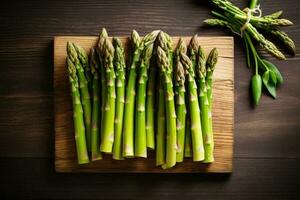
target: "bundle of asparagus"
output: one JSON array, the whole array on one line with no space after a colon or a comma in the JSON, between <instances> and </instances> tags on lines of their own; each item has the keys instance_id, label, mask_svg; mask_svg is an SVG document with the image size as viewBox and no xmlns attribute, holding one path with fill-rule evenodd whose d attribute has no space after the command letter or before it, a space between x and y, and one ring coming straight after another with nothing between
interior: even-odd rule
<instances>
[{"instance_id":1,"label":"bundle of asparagus","mask_svg":"<svg viewBox=\"0 0 300 200\"><path fill-rule=\"evenodd\" d=\"M67 64L72 94L76 144L79 164L89 163L88 153L91 152L91 161L102 160L102 153L112 153L112 159L122 160L128 157L147 157L147 148L156 150L156 164L164 169L170 168L176 165L176 162L183 162L184 157L193 157L193 161L213 162L213 137L211 111L212 107L212 74L215 67L217 56L217 50L213 49L206 60L203 50L197 42L197 36L193 37L189 46L189 57L187 53L187 48L182 39L179 42L175 52L173 52L173 41L167 33L160 31L154 31L148 34L144 38L140 38L137 32L133 31L131 37L132 47L131 62L126 74L126 64L124 50L121 39L114 37L111 42L105 29L103 29L99 36L97 47L91 49L89 58L82 48L72 43L67 43ZM154 92L157 86L158 94Z\"/></svg>"},{"instance_id":2,"label":"bundle of asparagus","mask_svg":"<svg viewBox=\"0 0 300 200\"><path fill-rule=\"evenodd\" d=\"M276 98L276 88L283 83L283 79L277 67L272 63L260 57L253 44L253 40L257 42L260 46L270 54L279 59L284 61L285 57L283 54L272 42L265 38L265 37L262 33L273 36L283 43L289 52L294 55L296 51L295 45L291 38L286 33L279 29L280 26L288 26L293 24L292 22L286 19L281 19L282 11L279 11L269 15L263 16L259 5L258 4L258 0L250 0L249 8L242 10L226 0L212 0L213 4L223 11L223 13L212 11L212 14L218 18L216 19L208 19L203 22L211 26L220 26L229 28L234 33L239 35L243 39L246 48L247 64L249 68L253 65L254 73L251 81L253 101L255 105L259 104L262 91L262 83L272 98ZM254 14L258 14L258 16L254 16Z\"/></svg>"}]
</instances>

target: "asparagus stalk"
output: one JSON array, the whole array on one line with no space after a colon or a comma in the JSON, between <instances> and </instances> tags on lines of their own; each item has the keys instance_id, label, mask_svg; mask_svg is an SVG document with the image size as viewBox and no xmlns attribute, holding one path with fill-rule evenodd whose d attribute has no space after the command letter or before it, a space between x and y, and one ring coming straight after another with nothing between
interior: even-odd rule
<instances>
[{"instance_id":1,"label":"asparagus stalk","mask_svg":"<svg viewBox=\"0 0 300 200\"><path fill-rule=\"evenodd\" d=\"M90 54L90 65L92 77L92 90L93 94L92 101L92 118L91 139L91 149L92 159L93 161L102 159L102 156L100 150L100 136L99 125L100 119L99 121L100 111L100 107L99 94L100 90L99 88L100 84L98 71L99 69L96 53L94 48L92 48Z\"/></svg>"},{"instance_id":2,"label":"asparagus stalk","mask_svg":"<svg viewBox=\"0 0 300 200\"><path fill-rule=\"evenodd\" d=\"M184 153L184 157L192 157L192 147L191 130L191 126L190 119L191 121L190 115L190 111L189 106L186 106L187 113L186 114L185 130L185 134ZM180 39L177 46L176 51L177 58L177 62L180 62L182 66L182 64L180 60L180 54L182 53L186 54L187 53L187 49L182 39ZM188 95L185 95L185 104L187 105L189 104L189 100ZM188 88L188 83L186 80L184 86L187 89L185 89L187 92Z\"/></svg>"},{"instance_id":3,"label":"asparagus stalk","mask_svg":"<svg viewBox=\"0 0 300 200\"><path fill-rule=\"evenodd\" d=\"M213 151L214 151L213 131L212 128L212 114L211 116L212 110L212 102L211 97L212 99L211 93L212 89L210 89L210 93L207 92L207 84L211 84L210 81L206 82L206 63L204 51L199 45L198 56L197 72L198 76L198 84L199 88L198 91L201 114L201 121L203 137L204 142L205 156L204 163L210 163L214 161ZM210 62L215 59L209 58L208 62ZM213 56L218 56L215 53L210 55L210 56L215 55ZM211 63L207 66L215 65ZM212 52L216 51L217 50L213 49ZM212 84L208 87L212 88Z\"/></svg>"},{"instance_id":4,"label":"asparagus stalk","mask_svg":"<svg viewBox=\"0 0 300 200\"><path fill-rule=\"evenodd\" d=\"M143 49L143 52L141 56L141 61L139 69L138 78L137 97L135 120L135 156L139 157L143 157L146 158L147 156L147 152L146 131L146 117L145 110L146 98L145 100L146 94L146 89L148 78L148 69L150 64L150 60L152 55L153 48L153 44L150 44Z\"/></svg>"},{"instance_id":5,"label":"asparagus stalk","mask_svg":"<svg viewBox=\"0 0 300 200\"><path fill-rule=\"evenodd\" d=\"M161 81L162 79L164 85L164 89L166 112L166 127L167 131L166 150L166 163L162 166L164 169L173 167L176 163L176 152L177 148L176 141L176 113L175 109L174 98L172 78L172 67L170 64L170 58L168 57L166 52L159 46L158 45L157 52L157 59L158 65L161 75ZM169 42L166 38L166 33L162 32L160 32L158 39L159 43L162 44L166 44Z\"/></svg>"},{"instance_id":6,"label":"asparagus stalk","mask_svg":"<svg viewBox=\"0 0 300 200\"><path fill-rule=\"evenodd\" d=\"M176 161L178 162L182 162L183 160L184 154L185 134L186 111L185 100L185 74L184 69L180 61L177 61L176 67L175 70L175 91L176 109L177 121L176 119L177 137L177 154Z\"/></svg>"},{"instance_id":7,"label":"asparagus stalk","mask_svg":"<svg viewBox=\"0 0 300 200\"><path fill-rule=\"evenodd\" d=\"M103 60L103 64L105 71L106 88L105 97L105 104L103 116L103 136L101 142L100 151L108 153L112 153L112 149L114 138L114 129L115 107L115 101L116 97L115 90L115 75L113 63L114 51L115 51L113 46L110 40L106 37L105 36L103 47L101 53Z\"/></svg>"},{"instance_id":8,"label":"asparagus stalk","mask_svg":"<svg viewBox=\"0 0 300 200\"><path fill-rule=\"evenodd\" d=\"M166 160L166 154L165 156L166 148L166 117L165 108L164 89L161 74L159 71L158 86L158 107L157 116L158 114L157 120L157 124L156 143L156 164L157 166L161 166L165 164Z\"/></svg>"},{"instance_id":9,"label":"asparagus stalk","mask_svg":"<svg viewBox=\"0 0 300 200\"><path fill-rule=\"evenodd\" d=\"M166 138L166 126L165 121L166 123L165 112L165 103L164 99L163 82L161 81L161 77L159 77L158 82L158 109L157 116L158 114L157 120L156 147L156 165L159 166L165 164L165 150L166 146L165 142Z\"/></svg>"},{"instance_id":10,"label":"asparagus stalk","mask_svg":"<svg viewBox=\"0 0 300 200\"><path fill-rule=\"evenodd\" d=\"M138 34L134 29L131 35L131 39L133 52L133 56L129 70L128 83L127 81L126 89L125 94L126 92L125 103L124 117L123 132L123 156L126 157L133 157L134 155L133 137L134 125L134 120L133 122L134 117L135 91L136 77L137 75L136 71L136 67L140 59L141 49L141 40Z\"/></svg>"},{"instance_id":11,"label":"asparagus stalk","mask_svg":"<svg viewBox=\"0 0 300 200\"><path fill-rule=\"evenodd\" d=\"M102 115L101 113L100 132L100 140L102 140L103 134L103 129L104 117L103 119L105 107L106 87L105 73L104 64L104 59L102 56L101 52L103 51L104 47L104 42L106 37L108 37L107 31L104 27L99 35L98 45L97 48L99 59L99 72L101 80L101 111Z\"/></svg>"},{"instance_id":12,"label":"asparagus stalk","mask_svg":"<svg viewBox=\"0 0 300 200\"><path fill-rule=\"evenodd\" d=\"M278 10L280 11L277 11L269 15L266 15L262 18L269 18L276 19L280 17L282 15L283 11L282 10Z\"/></svg>"},{"instance_id":13,"label":"asparagus stalk","mask_svg":"<svg viewBox=\"0 0 300 200\"><path fill-rule=\"evenodd\" d=\"M192 153L192 147L191 130L191 126L190 119L191 121L190 117L189 106L187 106L186 122L185 131L185 136L184 153L184 157L191 158L193 154ZM186 97L186 99L186 104L188 101Z\"/></svg>"},{"instance_id":14,"label":"asparagus stalk","mask_svg":"<svg viewBox=\"0 0 300 200\"><path fill-rule=\"evenodd\" d=\"M278 38L285 46L292 55L295 55L296 53L296 47L292 39L283 31L276 29L264 29L265 31Z\"/></svg>"},{"instance_id":15,"label":"asparagus stalk","mask_svg":"<svg viewBox=\"0 0 300 200\"><path fill-rule=\"evenodd\" d=\"M175 58L176 64L174 77L175 91L175 101L177 120L176 118L177 138L177 155L176 160L177 162L181 162L183 161L185 146L185 138L186 120L186 116L185 95L185 73L184 69L180 60L180 52L184 51L185 53L186 49L179 49L183 47L185 48L185 46L181 44L184 40L180 39L177 46L176 51Z\"/></svg>"},{"instance_id":16,"label":"asparagus stalk","mask_svg":"<svg viewBox=\"0 0 300 200\"><path fill-rule=\"evenodd\" d=\"M133 146L134 140L134 114L135 96L136 92L135 91L135 87L137 75L136 68L140 60L140 58L143 48L153 44L159 31L154 31L148 34L144 37L142 42L137 32L134 30L132 33L131 38L133 50L133 56L129 70L128 83L127 81L126 92L125 109L124 114L123 137L123 156L130 157L134 156L134 144Z\"/></svg>"},{"instance_id":17,"label":"asparagus stalk","mask_svg":"<svg viewBox=\"0 0 300 200\"><path fill-rule=\"evenodd\" d=\"M69 79L71 89L71 93L73 105L73 118L74 122L75 138L77 152L78 164L82 164L89 163L89 161L86 144L85 131L84 121L83 114L83 110L81 102L80 94L79 89L79 81L76 74L76 68L74 64L71 60L70 57L67 57L67 64Z\"/></svg>"},{"instance_id":18,"label":"asparagus stalk","mask_svg":"<svg viewBox=\"0 0 300 200\"><path fill-rule=\"evenodd\" d=\"M91 105L91 101L88 87L88 83L85 75L84 70L78 58L78 54L76 50L76 45L73 44L68 42L67 45L67 52L70 59L74 64L76 68L77 76L78 76L80 93L81 101L83 109L84 119L86 130L86 135L87 149L90 150L91 122L91 116L92 112Z\"/></svg>"},{"instance_id":19,"label":"asparagus stalk","mask_svg":"<svg viewBox=\"0 0 300 200\"><path fill-rule=\"evenodd\" d=\"M156 68L155 63L156 61L155 56L154 56L151 58L151 62L149 72L149 78L147 87L146 102L146 137L147 147L151 149L154 149L155 147L155 118L154 120L155 112L155 96ZM153 54L156 55L156 54L154 51Z\"/></svg>"},{"instance_id":20,"label":"asparagus stalk","mask_svg":"<svg viewBox=\"0 0 300 200\"><path fill-rule=\"evenodd\" d=\"M257 5L259 1L260 0L250 0L249 7L250 9L254 9Z\"/></svg>"},{"instance_id":21,"label":"asparagus stalk","mask_svg":"<svg viewBox=\"0 0 300 200\"><path fill-rule=\"evenodd\" d=\"M216 62L217 64L218 53L216 48L213 48L208 56L206 64L206 73L207 91L207 95L209 106L210 111L212 108L212 95L213 73L215 68Z\"/></svg>"},{"instance_id":22,"label":"asparagus stalk","mask_svg":"<svg viewBox=\"0 0 300 200\"><path fill-rule=\"evenodd\" d=\"M186 75L186 79L188 83L188 87L189 107L191 123L191 136L192 140L193 158L194 161L202 161L204 158L204 151L202 134L201 125L201 119L199 114L200 110L199 108L197 90L197 86L194 78L195 76L191 61L186 54L182 53L181 54L181 61L184 67Z\"/></svg>"},{"instance_id":23,"label":"asparagus stalk","mask_svg":"<svg viewBox=\"0 0 300 200\"><path fill-rule=\"evenodd\" d=\"M212 49L209 55L208 56L206 64L206 69L204 65L204 55L203 51L200 47L199 49L199 53L200 57L199 59L203 62L199 62L199 75L201 80L200 87L200 100L201 104L203 107L203 111L201 116L204 116L203 122L204 126L204 131L203 135L204 139L205 155L204 163L210 163L214 162L214 158L213 154L214 148L213 129L212 114L212 90L213 86L212 82L212 78L216 63L217 63L218 53L216 48ZM204 84L204 78L205 78L206 84L207 85ZM206 85L206 95L205 94L205 87ZM206 76L205 76L205 72L206 72Z\"/></svg>"},{"instance_id":24,"label":"asparagus stalk","mask_svg":"<svg viewBox=\"0 0 300 200\"><path fill-rule=\"evenodd\" d=\"M113 158L119 160L123 159L122 150L122 139L123 117L124 110L125 96L125 67L126 69L124 50L122 43L119 38L113 38L113 42L115 50L115 53L114 62L116 74L116 93L115 118L114 127L115 131L113 149Z\"/></svg>"},{"instance_id":25,"label":"asparagus stalk","mask_svg":"<svg viewBox=\"0 0 300 200\"><path fill-rule=\"evenodd\" d=\"M77 52L78 58L82 67L84 70L85 75L87 82L91 100L91 110L93 105L92 98L93 92L92 83L93 79L90 66L89 65L89 61L88 56L83 48L79 46L75 45L74 44L74 48L75 48ZM92 122L90 123L86 123L86 138L88 151L91 152L91 142ZM92 118L92 110L91 112L91 120Z\"/></svg>"}]
</instances>

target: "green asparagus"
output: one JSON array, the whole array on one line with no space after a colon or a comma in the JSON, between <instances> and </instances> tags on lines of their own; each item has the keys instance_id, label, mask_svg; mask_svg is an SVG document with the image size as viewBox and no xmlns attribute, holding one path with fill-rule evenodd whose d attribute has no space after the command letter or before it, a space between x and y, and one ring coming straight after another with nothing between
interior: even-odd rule
<instances>
[{"instance_id":1,"label":"green asparagus","mask_svg":"<svg viewBox=\"0 0 300 200\"><path fill-rule=\"evenodd\" d=\"M183 160L184 154L185 134L186 113L185 96L185 74L184 69L180 61L178 60L176 64L175 73L175 91L176 109L176 113L177 117L176 121L177 135L177 154L176 161L178 162L182 162Z\"/></svg>"},{"instance_id":2,"label":"green asparagus","mask_svg":"<svg viewBox=\"0 0 300 200\"><path fill-rule=\"evenodd\" d=\"M149 71L149 78L147 87L146 102L146 137L147 147L151 149L155 149L155 118L154 120L155 114L155 92L156 72L156 61L155 56L156 54L154 50L151 60Z\"/></svg>"},{"instance_id":3,"label":"green asparagus","mask_svg":"<svg viewBox=\"0 0 300 200\"><path fill-rule=\"evenodd\" d=\"M163 83L161 79L161 77L159 74L158 85L158 102L157 121L156 140L156 164L157 166L161 166L165 164L166 158L165 159L166 143L165 144L166 137L166 126L165 107L164 94L163 87Z\"/></svg>"},{"instance_id":4,"label":"green asparagus","mask_svg":"<svg viewBox=\"0 0 300 200\"><path fill-rule=\"evenodd\" d=\"M199 58L198 59L197 71L198 73L198 82L199 90L198 88L199 95L200 109L203 138L204 142L205 156L204 163L210 163L214 162L214 147L212 119L212 76L217 60L217 50L214 48L210 53L207 60L207 64L205 61L205 56L204 51L201 46L199 46L198 53Z\"/></svg>"},{"instance_id":5,"label":"green asparagus","mask_svg":"<svg viewBox=\"0 0 300 200\"><path fill-rule=\"evenodd\" d=\"M146 47L153 44L159 31L154 31L148 34L141 40L137 32L134 30L132 33L131 38L133 53L131 64L129 71L128 81L126 86L126 90L125 109L124 114L123 137L123 156L128 157L133 157L134 155L134 113L135 97L136 91L135 93L135 88L137 76L136 68L138 65L142 51Z\"/></svg>"},{"instance_id":6,"label":"green asparagus","mask_svg":"<svg viewBox=\"0 0 300 200\"><path fill-rule=\"evenodd\" d=\"M192 143L191 134L191 130L190 115L189 106L187 106L186 109L187 109L186 120L185 136L184 153L184 157L185 157L189 158L193 156L192 151ZM186 98L185 102L187 103L188 102L188 98L186 94Z\"/></svg>"},{"instance_id":7,"label":"green asparagus","mask_svg":"<svg viewBox=\"0 0 300 200\"><path fill-rule=\"evenodd\" d=\"M214 162L213 152L214 148L211 113L212 105L212 78L217 60L217 52L214 48L209 55L206 63L204 52L197 42L197 34L192 39L188 48L181 38L174 52L172 37L162 31L154 31L141 38L135 30L131 34L132 51L130 64L126 72L125 54L122 41L118 38L109 39L106 29L102 29L97 46L91 50L88 58L84 49L72 43L67 43L67 66L72 95L74 125L78 163L83 164L89 162L88 151L91 150L91 161L102 160L102 153L112 153L112 159L122 160L126 157L147 157L147 148L156 149L156 165L166 169L174 167L177 162L183 162L184 157L193 157L193 161L202 161L206 163ZM275 66L258 56L251 42L251 33L245 32L245 41L247 41L249 54L255 56L257 68L264 72L262 82L272 93L272 87L283 83L281 75ZM218 21L209 21L237 30L238 23L232 25L226 21L225 18ZM159 93L154 97L155 89Z\"/></svg>"},{"instance_id":8,"label":"green asparagus","mask_svg":"<svg viewBox=\"0 0 300 200\"><path fill-rule=\"evenodd\" d=\"M147 152L146 131L146 116L145 111L146 101L145 96L146 98L146 89L148 78L148 69L150 64L150 60L152 55L153 48L153 44L150 44L144 48L141 57L141 61L140 66L138 69L138 76L137 80L138 80L136 105L135 122L135 156L139 157L143 157L146 158L147 156Z\"/></svg>"},{"instance_id":9,"label":"green asparagus","mask_svg":"<svg viewBox=\"0 0 300 200\"><path fill-rule=\"evenodd\" d=\"M100 119L99 121L100 111L100 107L99 94L100 90L99 89L100 83L98 71L99 69L99 65L97 59L98 59L94 48L92 48L90 54L90 65L92 77L92 94L93 92L92 99L92 118L91 139L91 153L92 159L93 161L102 159L102 156L100 150L100 134L99 125Z\"/></svg>"},{"instance_id":10,"label":"green asparagus","mask_svg":"<svg viewBox=\"0 0 300 200\"><path fill-rule=\"evenodd\" d=\"M200 112L198 100L197 90L197 86L194 78L195 76L191 60L190 60L186 54L182 53L180 54L181 58L180 59L184 67L186 75L186 79L188 83L188 92L187 90L189 101L190 120L191 124L191 137L192 141L193 159L195 161L202 161L204 158L204 151L202 134L201 125L201 119L199 113Z\"/></svg>"},{"instance_id":11,"label":"green asparagus","mask_svg":"<svg viewBox=\"0 0 300 200\"><path fill-rule=\"evenodd\" d=\"M113 158L119 160L123 159L122 150L122 139L123 117L124 110L125 96L125 67L126 69L124 50L121 40L118 38L113 38L113 42L115 50L115 54L114 61L116 77L116 95L115 116L114 128L115 132L114 136L113 153Z\"/></svg>"},{"instance_id":12,"label":"green asparagus","mask_svg":"<svg viewBox=\"0 0 300 200\"><path fill-rule=\"evenodd\" d=\"M250 0L249 8L242 10L226 0L212 0L213 4L221 9L221 13L213 11L211 13L219 19L210 19L203 21L210 26L221 26L229 28L234 33L239 35L244 40L247 58L247 67L253 67L253 72L254 74L251 80L252 88L252 95L254 104L258 105L262 89L262 83L272 97L276 98L276 89L278 80L282 79L281 75L277 77L279 71L273 64L269 65L260 58L253 44L252 40L256 40L259 45L269 53L279 59L285 59L285 57L281 51L270 41L262 34L260 32L272 35L283 43L290 54L295 55L296 49L294 42L286 33L280 30L280 26L288 26L293 24L290 20L280 18L283 12L279 11L273 13L269 15L262 16L262 11L258 4L258 0Z\"/></svg>"},{"instance_id":13,"label":"green asparagus","mask_svg":"<svg viewBox=\"0 0 300 200\"><path fill-rule=\"evenodd\" d=\"M157 52L157 59L158 65L161 75L164 90L166 111L166 128L167 132L166 141L166 161L164 165L162 166L164 169L173 167L176 163L176 152L177 148L176 143L176 114L174 101L173 86L171 72L172 72L172 68L170 65L170 61L165 51L159 46L158 45ZM159 39L164 40L164 36L160 36L163 34L161 31Z\"/></svg>"},{"instance_id":14,"label":"green asparagus","mask_svg":"<svg viewBox=\"0 0 300 200\"><path fill-rule=\"evenodd\" d=\"M103 130L102 134L103 134L101 142L100 149L103 152L108 153L112 153L112 150L114 138L114 129L115 107L115 101L116 97L115 90L115 75L113 62L114 54L114 48L110 40L106 37L105 36L102 51L100 52L102 56L103 60L103 65L105 72L105 80L106 80L105 84L106 88L105 97L105 104L103 116Z\"/></svg>"},{"instance_id":15,"label":"green asparagus","mask_svg":"<svg viewBox=\"0 0 300 200\"><path fill-rule=\"evenodd\" d=\"M103 116L104 116L105 105L106 89L105 71L104 66L104 59L101 53L103 51L105 38L108 37L107 31L104 27L99 35L99 38L97 47L97 51L99 59L99 71L101 82L101 114L100 131L100 140L102 140L103 134L103 127L104 120Z\"/></svg>"},{"instance_id":16,"label":"green asparagus","mask_svg":"<svg viewBox=\"0 0 300 200\"><path fill-rule=\"evenodd\" d=\"M133 143L134 145L134 113L135 97L136 91L135 93L136 76L137 78L136 68L140 59L141 49L141 41L140 37L134 29L131 35L132 50L133 48L131 65L129 68L128 83L127 81L126 89L124 117L123 132L123 156L126 157L133 157L134 155L134 148Z\"/></svg>"},{"instance_id":17,"label":"green asparagus","mask_svg":"<svg viewBox=\"0 0 300 200\"><path fill-rule=\"evenodd\" d=\"M71 93L73 105L73 118L74 122L75 138L77 152L78 164L82 164L89 163L88 153L87 150L85 134L85 130L83 114L83 110L81 102L80 94L79 89L79 81L76 74L76 68L70 57L68 55L67 60L67 64L69 79L71 89Z\"/></svg>"},{"instance_id":18,"label":"green asparagus","mask_svg":"<svg viewBox=\"0 0 300 200\"><path fill-rule=\"evenodd\" d=\"M90 130L91 126L91 117L92 113L91 104L91 100L89 92L88 83L81 63L78 57L78 54L76 50L76 45L68 42L67 45L67 50L68 56L70 59L74 64L76 68L77 76L78 76L80 93L81 101L83 109L84 119L86 130L86 135L87 147L89 151L91 134Z\"/></svg>"}]
</instances>

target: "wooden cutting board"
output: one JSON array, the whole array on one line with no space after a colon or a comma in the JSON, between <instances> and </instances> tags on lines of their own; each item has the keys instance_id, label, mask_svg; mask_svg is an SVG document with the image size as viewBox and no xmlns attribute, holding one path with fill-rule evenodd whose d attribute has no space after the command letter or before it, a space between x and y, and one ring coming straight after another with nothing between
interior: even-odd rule
<instances>
[{"instance_id":1,"label":"wooden cutting board","mask_svg":"<svg viewBox=\"0 0 300 200\"><path fill-rule=\"evenodd\" d=\"M103 160L98 161L83 165L77 165L72 113L72 106L68 79L65 65L66 51L66 45L67 41L73 42L83 47L88 54L90 48L97 43L97 37L89 36L76 37L70 36L57 36L54 40L54 84L55 146L55 168L57 172L103 172L107 173L122 172L126 173L130 172L139 173L194 173L199 172L228 173L232 172L233 148L234 101L234 46L232 37L198 37L199 42L205 50L207 54L212 48L217 47L219 54L219 59L214 73L213 96L213 122L215 146L215 162L211 164L203 164L200 162L194 162L190 159L185 159L183 163L179 163L174 167L167 170L163 170L159 167L155 166L155 152L149 152L148 159L138 158L131 158L124 161L118 161L111 159L111 155L105 155ZM128 37L120 37L126 46L128 46ZM178 41L179 37L173 37L174 49ZM183 37L187 45L192 37Z\"/></svg>"}]
</instances>

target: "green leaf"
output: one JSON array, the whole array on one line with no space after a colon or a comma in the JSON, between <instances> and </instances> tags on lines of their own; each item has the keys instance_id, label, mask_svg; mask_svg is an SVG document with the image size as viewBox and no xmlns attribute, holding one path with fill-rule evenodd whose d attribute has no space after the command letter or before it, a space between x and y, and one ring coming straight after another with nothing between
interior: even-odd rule
<instances>
[{"instance_id":1,"label":"green leaf","mask_svg":"<svg viewBox=\"0 0 300 200\"><path fill-rule=\"evenodd\" d=\"M269 82L270 72L268 69L267 71L265 71L262 78L264 83L268 83Z\"/></svg>"},{"instance_id":2,"label":"green leaf","mask_svg":"<svg viewBox=\"0 0 300 200\"><path fill-rule=\"evenodd\" d=\"M275 73L277 80L277 84L279 85L283 84L283 78L280 72L274 64L264 59L261 60L264 62L264 63L269 69L270 70Z\"/></svg>"},{"instance_id":3,"label":"green leaf","mask_svg":"<svg viewBox=\"0 0 300 200\"><path fill-rule=\"evenodd\" d=\"M277 80L276 74L272 71L270 71L270 83L274 85L276 88Z\"/></svg>"},{"instance_id":4,"label":"green leaf","mask_svg":"<svg viewBox=\"0 0 300 200\"><path fill-rule=\"evenodd\" d=\"M254 74L251 80L252 95L254 104L257 105L258 105L261 97L262 89L262 80L260 75L258 74Z\"/></svg>"},{"instance_id":5,"label":"green leaf","mask_svg":"<svg viewBox=\"0 0 300 200\"><path fill-rule=\"evenodd\" d=\"M267 90L273 98L276 98L276 87L272 82L270 78L270 70L266 71L263 75L262 79L263 79L264 86L265 86Z\"/></svg>"}]
</instances>

